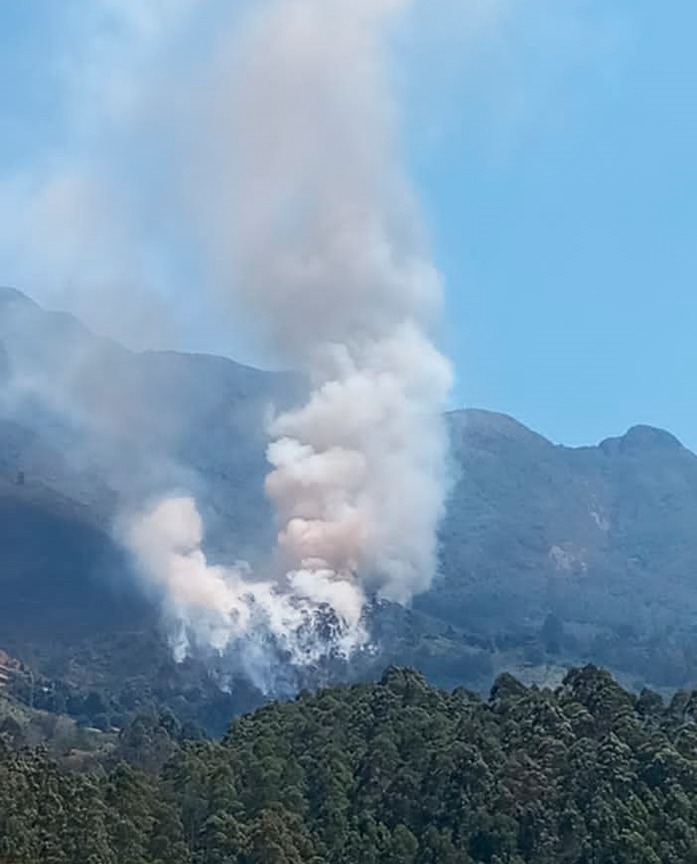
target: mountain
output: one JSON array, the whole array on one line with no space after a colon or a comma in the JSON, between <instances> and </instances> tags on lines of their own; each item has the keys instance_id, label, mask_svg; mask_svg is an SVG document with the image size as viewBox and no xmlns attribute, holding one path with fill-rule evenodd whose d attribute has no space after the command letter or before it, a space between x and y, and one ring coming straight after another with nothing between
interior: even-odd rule
<instances>
[{"instance_id":1,"label":"mountain","mask_svg":"<svg viewBox=\"0 0 697 864\"><path fill-rule=\"evenodd\" d=\"M1 289L0 304L0 646L34 664L55 693L58 680L76 715L105 714L86 698L95 689L111 715L121 715L132 702L169 705L185 718L199 720L220 695L210 679L194 694L203 669L174 665L158 628L157 615L143 597L111 532L117 502L138 504L154 490L166 492L183 488L197 494L205 515L210 553L219 560L262 557L273 543L273 519L262 489L266 471L264 421L271 407L291 405L303 392L303 383L291 375L259 371L219 357L168 352L132 352L93 334L72 316L46 311L17 291ZM508 416L469 409L449 414L452 489L440 531L440 571L432 588L408 610L382 603L372 611L371 625L380 646L380 653L336 674L371 678L388 662L418 666L438 683L487 689L496 673L511 668L530 680L558 679L568 665L590 661L610 665L628 684L676 687L697 680L697 593L691 584L697 569L697 458L667 432L642 425L596 446L570 448L553 444ZM220 729L231 703L221 696L213 726ZM239 704L253 706L259 694L246 693ZM137 698L126 684L137 679ZM182 688L191 697L181 704Z\"/></svg>"},{"instance_id":2,"label":"mountain","mask_svg":"<svg viewBox=\"0 0 697 864\"><path fill-rule=\"evenodd\" d=\"M450 416L455 485L441 533L443 552L443 577L422 605L450 621L484 625L486 621L538 619L550 610L565 618L610 625L631 624L643 627L689 624L697 611L697 541L692 533L697 513L697 458L667 431L637 425L620 438L608 439L596 447L569 448L555 445L508 417L481 411L463 411Z\"/></svg>"},{"instance_id":3,"label":"mountain","mask_svg":"<svg viewBox=\"0 0 697 864\"><path fill-rule=\"evenodd\" d=\"M137 500L143 495L178 488L205 489L206 522L226 528L214 545L229 544L238 555L250 553L272 538L270 511L259 480L266 472L264 420L270 404L281 408L296 399L303 385L291 375L262 372L219 357L168 352L132 352L93 334L69 314L47 312L17 291L0 289L1 417L23 427L33 439L17 448L24 431L0 435L0 468L10 480L23 470L26 484L41 484L88 507L95 519L108 526L118 499Z\"/></svg>"},{"instance_id":4,"label":"mountain","mask_svg":"<svg viewBox=\"0 0 697 864\"><path fill-rule=\"evenodd\" d=\"M211 546L219 557L253 557L268 547L274 536L271 512L262 490L265 465L264 418L270 404L284 406L302 386L292 376L262 372L220 358L161 352L132 353L91 333L71 316L46 311L17 291L2 289L0 297L0 645L35 666L47 678L45 685L57 700L34 696L59 710L69 701L73 715L95 717L94 707L107 708L111 717L148 704L167 704L180 715L222 731L232 713L231 700L196 663L174 664L152 605L146 601L111 530L118 503L137 506L147 494L183 489L206 493L203 503ZM234 706L259 704L262 697L238 682Z\"/></svg>"}]
</instances>

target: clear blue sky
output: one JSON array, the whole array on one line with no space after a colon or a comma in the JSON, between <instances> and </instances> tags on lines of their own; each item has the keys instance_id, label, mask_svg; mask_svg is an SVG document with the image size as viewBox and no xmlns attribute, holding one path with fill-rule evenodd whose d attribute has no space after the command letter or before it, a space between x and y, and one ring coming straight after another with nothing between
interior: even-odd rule
<instances>
[{"instance_id":1,"label":"clear blue sky","mask_svg":"<svg viewBox=\"0 0 697 864\"><path fill-rule=\"evenodd\" d=\"M406 34L402 86L411 172L422 199L436 257L447 283L446 346L456 365L458 381L452 404L484 407L507 412L554 440L569 444L591 443L643 421L668 428L694 449L697 445L697 409L694 382L697 365L697 4L688 0L665 4L649 0L490 0L500 13L486 24L452 23L454 0L426 3L429 36L421 45L415 33ZM61 13L78 1L13 0L0 4L0 175L28 174L61 143L67 107L61 93ZM15 274L0 253L0 284L14 281ZM199 329L194 347L205 348L206 334ZM471 0L472 7L486 7L482 0Z\"/></svg>"},{"instance_id":2,"label":"clear blue sky","mask_svg":"<svg viewBox=\"0 0 697 864\"><path fill-rule=\"evenodd\" d=\"M428 205L438 256L448 278L452 352L459 370L459 401L506 411L560 442L591 442L642 421L667 427L692 446L697 445L695 377L697 370L697 122L697 4L684 0L666 5L646 0L606 0L602 3L558 3L581 10L588 44L570 59L577 42L572 32L559 46L562 56L543 49L540 24L518 16L519 28L486 57L488 67L465 88L446 136L419 162L419 177ZM519 112L502 109L508 99L525 103ZM521 3L520 8L539 9L543 3ZM483 97L477 87L492 87Z\"/></svg>"}]
</instances>

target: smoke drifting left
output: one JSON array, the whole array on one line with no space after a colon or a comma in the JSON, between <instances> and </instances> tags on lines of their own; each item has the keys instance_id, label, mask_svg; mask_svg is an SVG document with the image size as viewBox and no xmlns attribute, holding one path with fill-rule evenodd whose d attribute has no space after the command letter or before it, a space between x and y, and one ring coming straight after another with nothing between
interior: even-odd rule
<instances>
[{"instance_id":1,"label":"smoke drifting left","mask_svg":"<svg viewBox=\"0 0 697 864\"><path fill-rule=\"evenodd\" d=\"M216 15L216 3L102 0L92 8L96 21L110 20L108 65L88 64L93 87L77 91L83 102L80 165L64 165L29 197L28 213L44 213L42 230L49 234L57 213L70 213L60 228L69 262L86 262L80 278L109 286L110 297L145 296L154 274L165 284L169 267L152 267L184 240L197 267L185 291L206 293L227 310L232 331L241 313L275 360L305 377L309 396L293 409L269 412L266 492L277 518L277 548L262 575L243 562L230 567L211 563L204 550L204 523L195 497L206 493L185 478L148 473L148 487L124 499L114 532L130 552L145 585L159 597L177 656L196 649L226 658L266 691L279 689L278 659L298 669L366 647L365 608L373 597L404 603L429 586L435 570L435 533L445 494L446 437L442 415L451 382L450 365L433 344L432 332L440 316L441 281L424 244L416 202L400 162L398 113L389 79L391 29L409 7L407 0L263 0L239 15L220 14L225 27L197 31L202 44L180 78L167 78L183 34L206 12ZM131 152L149 154L146 166L117 158L111 138ZM98 227L96 248L87 250L81 239L90 220ZM164 236L153 237L153 225L166 212ZM48 269L59 253L54 243L43 263Z\"/></svg>"}]
</instances>

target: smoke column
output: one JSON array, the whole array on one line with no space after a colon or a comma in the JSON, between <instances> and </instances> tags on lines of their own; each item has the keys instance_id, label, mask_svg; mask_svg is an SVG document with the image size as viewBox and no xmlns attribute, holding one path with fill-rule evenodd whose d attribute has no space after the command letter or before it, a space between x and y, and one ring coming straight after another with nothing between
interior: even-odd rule
<instances>
[{"instance_id":1,"label":"smoke column","mask_svg":"<svg viewBox=\"0 0 697 864\"><path fill-rule=\"evenodd\" d=\"M440 278L423 250L417 209L400 167L396 119L386 62L390 26L408 4L396 0L280 0L258 7L232 45L225 45L210 75L209 114L198 121L208 133L195 144L195 174L188 197L203 232L210 279L230 297L230 310L245 309L280 360L307 376L311 388L306 404L270 419L266 490L278 517L278 544L273 576L259 581L246 568L211 567L202 549L203 529L195 503L187 497L164 500L130 523L123 533L147 577L160 587L181 635L180 651L192 640L219 649L248 646L266 633L298 663L314 662L321 652L349 651L364 640L360 619L368 595L403 603L429 586L435 567L435 530L443 503L446 440L442 416L451 378L450 367L428 337L442 303ZM316 627L328 611L337 623L330 638Z\"/></svg>"}]
</instances>

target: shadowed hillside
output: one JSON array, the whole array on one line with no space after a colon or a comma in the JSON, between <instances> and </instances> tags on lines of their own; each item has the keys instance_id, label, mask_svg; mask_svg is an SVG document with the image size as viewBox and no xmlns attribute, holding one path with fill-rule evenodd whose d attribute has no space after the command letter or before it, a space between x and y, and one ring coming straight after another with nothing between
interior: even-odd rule
<instances>
[{"instance_id":1,"label":"shadowed hillside","mask_svg":"<svg viewBox=\"0 0 697 864\"><path fill-rule=\"evenodd\" d=\"M70 316L47 312L16 291L0 291L0 516L4 541L0 546L0 645L37 664L43 672L81 687L120 688L133 673L152 683L171 662L154 610L141 596L127 562L111 538L114 513L158 491L184 490L198 497L209 529L208 550L215 559L264 557L276 533L262 487L266 471L264 421L271 409L292 403L302 391L295 377L250 369L219 357L161 352L134 353L95 336ZM697 607L692 581L697 568L697 458L667 432L638 425L622 437L584 448L556 446L507 416L472 409L450 414L452 493L441 528L441 568L432 589L407 610L381 603L369 614L380 652L325 674L368 678L387 662L415 664L437 682L486 688L501 669L515 669L529 680L558 679L567 665L591 660L611 666L630 683L678 686L696 681L697 637L692 624ZM176 672L169 673L169 702L179 686Z\"/></svg>"}]
</instances>

